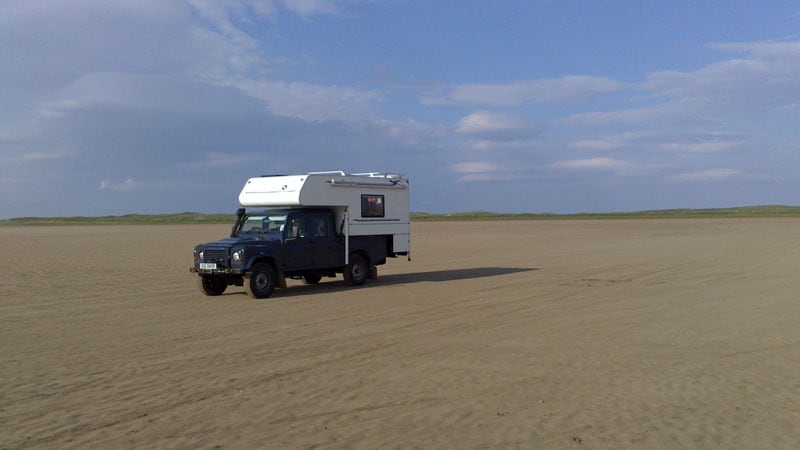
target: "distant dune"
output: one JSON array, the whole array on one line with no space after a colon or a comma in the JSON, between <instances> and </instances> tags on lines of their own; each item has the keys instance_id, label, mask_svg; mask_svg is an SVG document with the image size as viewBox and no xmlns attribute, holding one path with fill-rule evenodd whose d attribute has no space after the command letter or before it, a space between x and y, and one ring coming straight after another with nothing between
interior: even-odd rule
<instances>
[{"instance_id":1,"label":"distant dune","mask_svg":"<svg viewBox=\"0 0 800 450\"><path fill-rule=\"evenodd\" d=\"M800 206L770 205L761 205L727 208L647 210L643 211L623 212L559 214L549 213L500 213L480 211L453 213L439 213L411 212L412 220L418 221L429 220L538 220L561 219L660 218L710 218L733 217L789 217L800 216ZM234 214L205 214L192 212L155 215L132 214L113 216L36 217L25 217L0 220L0 226L39 225L129 225L184 224L208 224L231 223L236 219Z\"/></svg>"}]
</instances>

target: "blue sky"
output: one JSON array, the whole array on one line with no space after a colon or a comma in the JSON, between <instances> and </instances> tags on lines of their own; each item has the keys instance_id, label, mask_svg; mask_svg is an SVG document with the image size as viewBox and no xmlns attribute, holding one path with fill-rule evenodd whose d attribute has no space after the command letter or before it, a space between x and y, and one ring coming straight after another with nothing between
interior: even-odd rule
<instances>
[{"instance_id":1,"label":"blue sky","mask_svg":"<svg viewBox=\"0 0 800 450\"><path fill-rule=\"evenodd\" d=\"M234 211L239 190L248 176L327 170L402 172L412 180L412 210L434 212L476 211L568 213L800 203L800 6L795 2L653 1L240 0L49 1L7 0L0 4L0 155L0 217Z\"/></svg>"}]
</instances>

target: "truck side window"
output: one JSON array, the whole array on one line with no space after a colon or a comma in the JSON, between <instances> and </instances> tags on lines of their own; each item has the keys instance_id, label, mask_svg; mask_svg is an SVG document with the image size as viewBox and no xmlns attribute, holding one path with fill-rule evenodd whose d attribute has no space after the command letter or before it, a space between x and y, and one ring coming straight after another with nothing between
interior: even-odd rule
<instances>
[{"instance_id":1,"label":"truck side window","mask_svg":"<svg viewBox=\"0 0 800 450\"><path fill-rule=\"evenodd\" d=\"M288 238L302 238L306 236L306 222L305 218L293 218L290 223L286 236Z\"/></svg>"},{"instance_id":2,"label":"truck side window","mask_svg":"<svg viewBox=\"0 0 800 450\"><path fill-rule=\"evenodd\" d=\"M312 220L312 237L329 237L331 234L328 220L324 217L317 217Z\"/></svg>"}]
</instances>

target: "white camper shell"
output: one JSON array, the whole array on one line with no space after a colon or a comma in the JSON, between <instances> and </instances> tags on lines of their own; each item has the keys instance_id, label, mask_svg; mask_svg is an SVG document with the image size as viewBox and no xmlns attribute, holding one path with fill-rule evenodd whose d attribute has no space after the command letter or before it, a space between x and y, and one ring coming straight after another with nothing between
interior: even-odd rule
<instances>
[{"instance_id":1,"label":"white camper shell","mask_svg":"<svg viewBox=\"0 0 800 450\"><path fill-rule=\"evenodd\" d=\"M401 174L367 173L347 174L341 170L331 172L315 172L297 175L262 176L248 179L239 195L240 205L246 207L288 207L292 208L313 207L325 207L334 211L339 232L347 236L391 235L394 252L400 254L410 254L409 181Z\"/></svg>"}]
</instances>

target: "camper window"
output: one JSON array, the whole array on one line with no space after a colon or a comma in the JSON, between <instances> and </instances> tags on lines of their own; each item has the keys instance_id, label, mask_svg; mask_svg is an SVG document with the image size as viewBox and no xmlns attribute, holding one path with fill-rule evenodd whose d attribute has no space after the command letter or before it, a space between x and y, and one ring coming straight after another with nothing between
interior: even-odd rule
<instances>
[{"instance_id":1,"label":"camper window","mask_svg":"<svg viewBox=\"0 0 800 450\"><path fill-rule=\"evenodd\" d=\"M361 195L361 201L362 217L385 217L385 210L384 195Z\"/></svg>"}]
</instances>

